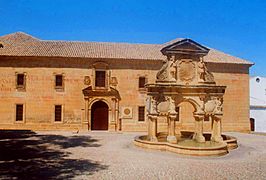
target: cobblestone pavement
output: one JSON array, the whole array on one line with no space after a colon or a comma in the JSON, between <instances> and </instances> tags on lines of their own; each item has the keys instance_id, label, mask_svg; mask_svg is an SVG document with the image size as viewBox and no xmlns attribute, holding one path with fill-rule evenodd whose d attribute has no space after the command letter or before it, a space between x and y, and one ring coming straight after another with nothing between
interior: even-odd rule
<instances>
[{"instance_id":1,"label":"cobblestone pavement","mask_svg":"<svg viewBox=\"0 0 266 180\"><path fill-rule=\"evenodd\" d=\"M195 157L180 155L168 152L144 149L137 147L132 143L133 139L139 133L123 133L101 132L94 132L74 134L69 132L38 132L35 136L25 137L28 140L38 140L38 146L47 148L40 150L54 153L59 152L64 155L57 156L58 163L48 155L43 161L43 166L38 167L34 170L38 172L30 172L32 178L38 178L42 177L64 179L62 178L77 179L137 179L266 179L266 136L250 134L232 133L226 133L234 136L238 138L239 148L224 156L218 157ZM1 163L6 163L0 160L0 174L3 177L16 177L21 178L21 174L14 171L11 175L5 172ZM25 171L25 167L19 171ZM47 168L48 165L53 168ZM25 179L30 177L28 176L24 177Z\"/></svg>"}]
</instances>

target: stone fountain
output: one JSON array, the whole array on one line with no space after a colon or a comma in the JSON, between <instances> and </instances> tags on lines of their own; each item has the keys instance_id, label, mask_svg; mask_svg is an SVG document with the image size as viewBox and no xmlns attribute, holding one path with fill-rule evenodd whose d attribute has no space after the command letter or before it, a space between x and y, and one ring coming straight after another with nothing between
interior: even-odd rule
<instances>
[{"instance_id":1,"label":"stone fountain","mask_svg":"<svg viewBox=\"0 0 266 180\"><path fill-rule=\"evenodd\" d=\"M233 149L237 147L237 140L233 137L222 135L221 130L221 123L223 115L223 97L226 87L216 85L213 74L208 69L203 57L208 54L209 49L189 39L184 39L173 43L162 48L161 51L166 57L161 68L157 74L155 84L146 84L147 92L146 108L148 115L148 134L145 136L140 136L136 137L134 143L138 146L155 149L172 151L173 152L184 154L208 156L209 155L220 155L228 153L228 150ZM195 120L195 128L194 132L177 131L175 123L178 116L176 109L184 101L191 103L194 108L193 116ZM159 116L167 118L168 131L158 133L157 121ZM209 118L211 125L211 133L203 133L203 122L205 118Z\"/></svg>"}]
</instances>

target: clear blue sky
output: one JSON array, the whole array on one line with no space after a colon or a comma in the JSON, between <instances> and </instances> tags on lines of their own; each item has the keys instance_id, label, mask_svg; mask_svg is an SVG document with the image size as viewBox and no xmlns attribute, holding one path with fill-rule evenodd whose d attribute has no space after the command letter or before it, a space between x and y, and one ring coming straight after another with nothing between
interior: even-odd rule
<instances>
[{"instance_id":1,"label":"clear blue sky","mask_svg":"<svg viewBox=\"0 0 266 180\"><path fill-rule=\"evenodd\" d=\"M153 43L162 43L178 37L188 37L202 44L251 61L255 63L251 70L251 75L257 75L266 76L266 0L155 0L48 0L0 0L0 35L6 34L18 31L22 31L42 39L65 40L96 41Z\"/></svg>"}]
</instances>

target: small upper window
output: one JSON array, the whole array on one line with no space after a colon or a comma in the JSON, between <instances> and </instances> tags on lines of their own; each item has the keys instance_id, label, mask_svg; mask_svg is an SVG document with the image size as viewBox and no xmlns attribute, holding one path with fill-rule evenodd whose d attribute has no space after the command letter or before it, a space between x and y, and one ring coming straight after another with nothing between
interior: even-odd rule
<instances>
[{"instance_id":1,"label":"small upper window","mask_svg":"<svg viewBox=\"0 0 266 180\"><path fill-rule=\"evenodd\" d=\"M55 75L55 88L57 88L62 89L63 87L63 75L59 74L60 75Z\"/></svg>"},{"instance_id":2,"label":"small upper window","mask_svg":"<svg viewBox=\"0 0 266 180\"><path fill-rule=\"evenodd\" d=\"M19 86L23 86L24 84L24 78L25 80L24 75L25 74L18 74L17 77L17 85Z\"/></svg>"},{"instance_id":3,"label":"small upper window","mask_svg":"<svg viewBox=\"0 0 266 180\"><path fill-rule=\"evenodd\" d=\"M16 87L20 89L25 89L25 83L26 85L25 81L26 77L25 79L25 74L23 73L18 73L20 74L16 74Z\"/></svg>"},{"instance_id":4,"label":"small upper window","mask_svg":"<svg viewBox=\"0 0 266 180\"><path fill-rule=\"evenodd\" d=\"M139 77L139 88L145 88L146 80L146 78L144 77Z\"/></svg>"},{"instance_id":5,"label":"small upper window","mask_svg":"<svg viewBox=\"0 0 266 180\"><path fill-rule=\"evenodd\" d=\"M95 84L96 87L105 87L106 79L106 72L104 71L96 71L96 75Z\"/></svg>"},{"instance_id":6,"label":"small upper window","mask_svg":"<svg viewBox=\"0 0 266 180\"><path fill-rule=\"evenodd\" d=\"M259 83L260 82L260 78L256 78L256 82Z\"/></svg>"}]
</instances>

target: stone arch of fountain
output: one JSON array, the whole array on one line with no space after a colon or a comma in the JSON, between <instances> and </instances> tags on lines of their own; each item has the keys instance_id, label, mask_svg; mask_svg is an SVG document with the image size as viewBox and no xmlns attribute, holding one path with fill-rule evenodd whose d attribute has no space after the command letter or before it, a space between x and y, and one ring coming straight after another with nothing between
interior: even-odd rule
<instances>
[{"instance_id":1,"label":"stone arch of fountain","mask_svg":"<svg viewBox=\"0 0 266 180\"><path fill-rule=\"evenodd\" d=\"M193 114L195 121L195 129L192 133L192 141L198 144L202 150L195 153L204 154L206 149L207 155L211 153L210 149L216 149L212 154L225 154L227 150L225 141L227 136L222 136L221 129L221 123L223 115L223 98L226 88L225 86L216 85L213 74L208 69L203 57L208 54L209 49L189 39L183 39L185 40L175 42L163 48L161 51L166 57L161 68L156 75L156 82L153 84L146 84L147 92L146 108L148 119L148 132L147 136L135 140L136 144L142 146L146 143L151 144L155 147L156 143L162 143L158 141L159 135L157 131L157 120L159 116L164 116L167 118L168 126L166 134L166 138L164 143L169 143L164 146L173 148L175 146L179 147L180 143L181 131L176 133L175 124L177 116L176 107L179 104L183 102L187 102L191 103L195 110ZM211 129L210 137L206 142L206 134L203 133L203 122L206 116L210 119ZM188 154L193 154L187 148ZM198 147L189 147L193 149ZM233 138L228 138L232 140ZM162 144L157 146L162 146Z\"/></svg>"}]
</instances>

